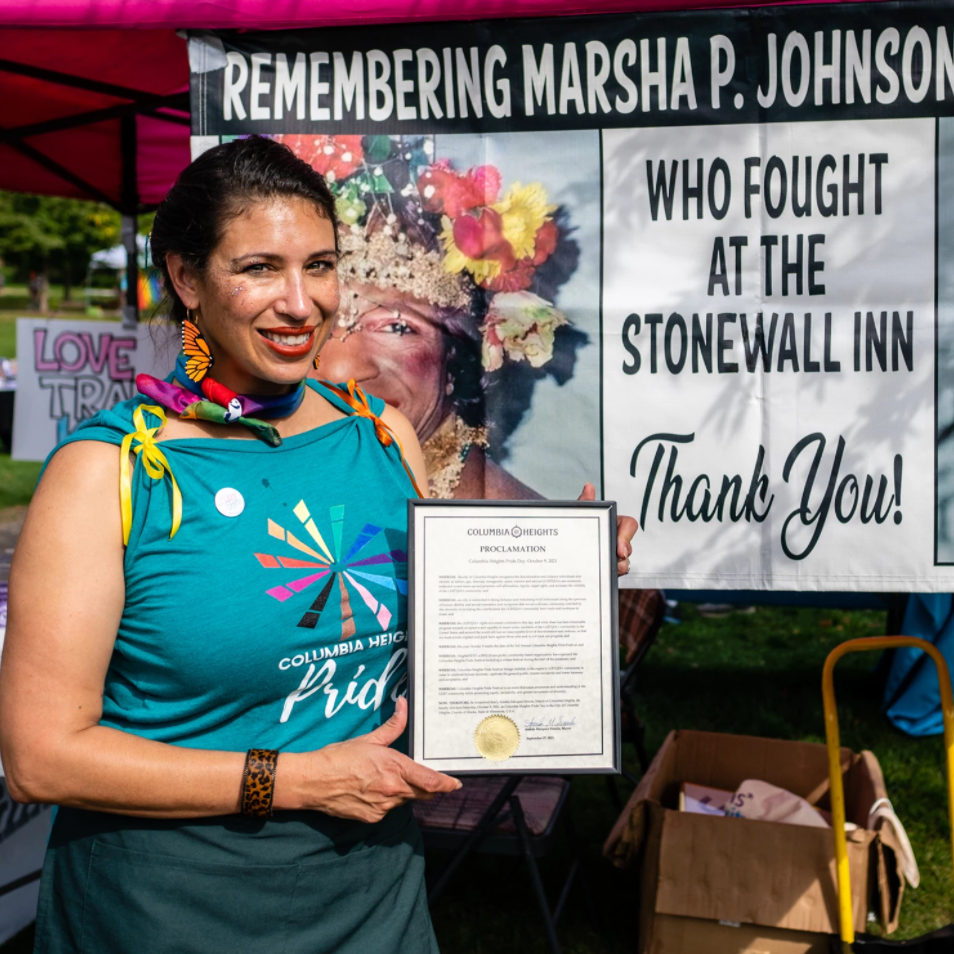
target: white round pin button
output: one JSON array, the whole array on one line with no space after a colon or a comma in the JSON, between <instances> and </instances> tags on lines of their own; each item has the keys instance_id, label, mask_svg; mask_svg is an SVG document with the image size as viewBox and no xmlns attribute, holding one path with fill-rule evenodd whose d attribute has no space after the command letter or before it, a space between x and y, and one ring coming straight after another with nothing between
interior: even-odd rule
<instances>
[{"instance_id":1,"label":"white round pin button","mask_svg":"<svg viewBox=\"0 0 954 954\"><path fill-rule=\"evenodd\" d=\"M235 517L239 515L244 511L245 503L243 496L237 489L230 487L224 487L217 492L214 499L215 505L217 509L223 516L230 517Z\"/></svg>"}]
</instances>

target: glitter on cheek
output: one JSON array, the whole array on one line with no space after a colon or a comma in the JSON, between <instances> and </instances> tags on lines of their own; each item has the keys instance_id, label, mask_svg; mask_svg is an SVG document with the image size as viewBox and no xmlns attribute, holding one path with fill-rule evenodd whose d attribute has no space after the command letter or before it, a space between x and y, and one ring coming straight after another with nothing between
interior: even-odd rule
<instances>
[{"instance_id":1,"label":"glitter on cheek","mask_svg":"<svg viewBox=\"0 0 954 954\"><path fill-rule=\"evenodd\" d=\"M239 294L244 291L244 285L239 284L233 288L231 293L233 297Z\"/></svg>"}]
</instances>

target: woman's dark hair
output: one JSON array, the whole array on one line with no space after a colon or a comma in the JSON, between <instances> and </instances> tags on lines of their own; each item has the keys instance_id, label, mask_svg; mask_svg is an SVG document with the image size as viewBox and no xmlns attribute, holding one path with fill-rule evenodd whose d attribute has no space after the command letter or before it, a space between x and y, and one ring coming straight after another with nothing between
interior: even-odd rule
<instances>
[{"instance_id":1,"label":"woman's dark hair","mask_svg":"<svg viewBox=\"0 0 954 954\"><path fill-rule=\"evenodd\" d=\"M162 272L166 291L172 303L171 313L176 322L186 318L186 311L170 281L166 260L168 253L180 254L184 262L201 273L205 269L210 255L221 239L228 221L241 213L253 202L278 197L298 197L312 203L318 213L336 226L334 199L322 176L286 146L265 137L253 136L223 143L203 153L184 169L156 212L150 239L151 257Z\"/></svg>"},{"instance_id":2,"label":"woman's dark hair","mask_svg":"<svg viewBox=\"0 0 954 954\"><path fill-rule=\"evenodd\" d=\"M481 296L474 292L470 309L440 308L438 313L443 339L446 364L452 387L451 397L458 414L465 423L471 426L482 426L486 421L484 371L482 363L479 323L474 317Z\"/></svg>"},{"instance_id":3,"label":"woman's dark hair","mask_svg":"<svg viewBox=\"0 0 954 954\"><path fill-rule=\"evenodd\" d=\"M505 361L499 369L491 373L485 371L482 362L479 316L486 312L486 297L478 293L474 297L473 311L446 309L439 310L446 364L452 387L451 398L459 418L472 427L487 426L490 455L498 462L504 462L508 456L507 442L529 408L536 382L551 376L561 387L573 376L577 350L588 342L588 335L570 326L557 327L554 337L553 356L544 367L534 368L527 362Z\"/></svg>"}]
</instances>

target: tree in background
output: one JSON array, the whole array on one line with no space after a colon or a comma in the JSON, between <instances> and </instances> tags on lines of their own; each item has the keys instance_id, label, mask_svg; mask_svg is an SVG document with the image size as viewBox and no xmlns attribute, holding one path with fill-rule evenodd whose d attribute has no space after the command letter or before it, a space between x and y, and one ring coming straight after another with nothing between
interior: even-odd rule
<instances>
[{"instance_id":1,"label":"tree in background","mask_svg":"<svg viewBox=\"0 0 954 954\"><path fill-rule=\"evenodd\" d=\"M120 235L120 214L107 205L88 201L0 191L0 256L12 279L19 282L26 282L31 272L45 274L51 282L62 283L65 301L70 299L73 286L83 282L92 252L118 244Z\"/></svg>"}]
</instances>

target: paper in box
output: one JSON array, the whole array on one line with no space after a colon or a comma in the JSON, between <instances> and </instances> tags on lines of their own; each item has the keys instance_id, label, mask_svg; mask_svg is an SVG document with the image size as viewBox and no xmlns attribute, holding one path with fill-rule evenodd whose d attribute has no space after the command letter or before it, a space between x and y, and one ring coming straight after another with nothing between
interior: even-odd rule
<instances>
[{"instance_id":1,"label":"paper in box","mask_svg":"<svg viewBox=\"0 0 954 954\"><path fill-rule=\"evenodd\" d=\"M839 933L833 838L829 829L677 811L681 784L687 782L732 791L745 779L758 778L800 795L812 804L827 808L828 764L824 745L685 730L670 732L610 834L604 851L619 865L637 864L640 875L639 954L682 954L701 950L709 954L803 954L828 952L828 935ZM872 753L840 750L845 785L847 819L860 827L847 835L856 931L865 929L869 905L889 931L896 927L902 891L896 857L886 840L890 833L865 830L868 808L886 792L879 764Z\"/></svg>"},{"instance_id":2,"label":"paper in box","mask_svg":"<svg viewBox=\"0 0 954 954\"><path fill-rule=\"evenodd\" d=\"M732 791L699 785L691 782L684 782L680 784L679 810L706 814L725 815L725 806L732 796Z\"/></svg>"}]
</instances>

